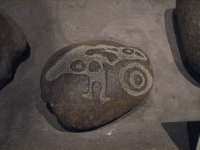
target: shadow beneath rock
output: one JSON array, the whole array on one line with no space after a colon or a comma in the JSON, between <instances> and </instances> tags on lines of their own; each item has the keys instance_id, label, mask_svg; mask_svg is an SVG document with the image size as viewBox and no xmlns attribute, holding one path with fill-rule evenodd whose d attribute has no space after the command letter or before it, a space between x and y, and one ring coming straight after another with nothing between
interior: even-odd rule
<instances>
[{"instance_id":1,"label":"shadow beneath rock","mask_svg":"<svg viewBox=\"0 0 200 150\"><path fill-rule=\"evenodd\" d=\"M176 10L174 9L167 9L165 12L164 19L165 17L165 24L166 32L169 43L174 60L179 70L185 78L189 81L194 85L198 87L200 87L199 82L200 84L200 75L197 74L189 64L184 51L183 44L181 38L177 20L176 15Z\"/></svg>"},{"instance_id":2,"label":"shadow beneath rock","mask_svg":"<svg viewBox=\"0 0 200 150\"><path fill-rule=\"evenodd\" d=\"M189 142L190 150L196 150L199 136L200 136L200 121L195 121L197 122L193 121L195 122L188 122L187 124L188 134Z\"/></svg>"},{"instance_id":3,"label":"shadow beneath rock","mask_svg":"<svg viewBox=\"0 0 200 150\"><path fill-rule=\"evenodd\" d=\"M13 81L15 74L17 70L18 66L30 57L30 47L27 41L26 43L26 49L25 50L22 54L15 62L12 67L12 75L11 76L5 83L1 88L0 86L0 90L1 90L11 82Z\"/></svg>"},{"instance_id":4,"label":"shadow beneath rock","mask_svg":"<svg viewBox=\"0 0 200 150\"><path fill-rule=\"evenodd\" d=\"M162 127L163 127L171 139L178 148L180 150L196 150L197 145L198 141L198 139L200 132L200 122L163 122L165 123L161 123Z\"/></svg>"}]
</instances>

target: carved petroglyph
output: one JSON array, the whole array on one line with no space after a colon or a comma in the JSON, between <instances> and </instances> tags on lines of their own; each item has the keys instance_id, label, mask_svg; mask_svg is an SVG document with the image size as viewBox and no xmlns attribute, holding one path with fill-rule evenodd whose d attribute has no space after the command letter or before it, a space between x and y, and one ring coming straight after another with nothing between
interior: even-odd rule
<instances>
[{"instance_id":1,"label":"carved petroglyph","mask_svg":"<svg viewBox=\"0 0 200 150\"><path fill-rule=\"evenodd\" d=\"M129 64L120 70L119 77L120 82L124 90L128 93L133 96L139 96L145 94L151 87L153 83L153 79L151 75L147 69L142 65L138 63L131 63ZM126 73L130 73L128 80L125 79Z\"/></svg>"},{"instance_id":2,"label":"carved petroglyph","mask_svg":"<svg viewBox=\"0 0 200 150\"><path fill-rule=\"evenodd\" d=\"M93 46L83 45L75 48L71 50L71 51L67 53L46 73L46 77L47 81L52 81L56 79L63 74L67 73L78 74L85 74L89 76L88 92L83 94L84 98L93 99L93 86L95 82L98 82L101 86L100 99L103 104L111 99L106 96L107 82L106 69L105 71L104 64L106 63L111 64L109 65L114 66L119 62L123 60L133 60L137 59L146 61L147 57L140 51L134 48L120 47L111 46L105 45L99 44L101 45ZM150 74L147 69L146 69L141 65L137 63L132 63L121 70L119 75L120 81L124 90L131 95L137 96L142 94L146 92L151 86L152 82L152 78ZM124 80L123 76L129 67L138 67L143 73L138 72L131 73L130 78L134 79L129 82L137 89L146 86L142 91L139 92L130 90ZM138 75L138 81L132 81L137 77ZM143 80L146 79L146 81Z\"/></svg>"}]
</instances>

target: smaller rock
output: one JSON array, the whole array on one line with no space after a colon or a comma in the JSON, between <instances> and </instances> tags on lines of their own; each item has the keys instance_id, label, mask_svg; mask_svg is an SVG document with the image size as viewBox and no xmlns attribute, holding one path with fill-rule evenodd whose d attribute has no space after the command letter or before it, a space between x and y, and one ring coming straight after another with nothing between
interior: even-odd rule
<instances>
[{"instance_id":1,"label":"smaller rock","mask_svg":"<svg viewBox=\"0 0 200 150\"><path fill-rule=\"evenodd\" d=\"M25 53L27 54L28 49L25 49L28 47L24 33L14 20L4 12L5 11L0 10L0 89L4 87L7 82L11 79L14 73L17 66L23 58Z\"/></svg>"},{"instance_id":2,"label":"smaller rock","mask_svg":"<svg viewBox=\"0 0 200 150\"><path fill-rule=\"evenodd\" d=\"M176 11L178 23L179 28L184 50L187 60L189 63L189 64L198 75L200 75L200 1L198 0L177 0L176 5Z\"/></svg>"},{"instance_id":3,"label":"smaller rock","mask_svg":"<svg viewBox=\"0 0 200 150\"><path fill-rule=\"evenodd\" d=\"M153 84L153 71L149 60L146 54L139 49L134 47L129 47L110 41L90 41L82 43L68 46L55 53L48 61L44 68L41 78L41 85L42 97L45 102L50 105L59 122L69 129L82 130L90 130L101 126L121 116L143 101L145 97L149 94Z\"/></svg>"}]
</instances>

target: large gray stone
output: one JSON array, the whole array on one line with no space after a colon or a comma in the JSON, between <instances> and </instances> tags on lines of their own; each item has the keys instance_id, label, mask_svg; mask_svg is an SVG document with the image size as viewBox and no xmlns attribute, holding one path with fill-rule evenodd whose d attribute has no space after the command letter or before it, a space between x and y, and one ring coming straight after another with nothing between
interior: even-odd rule
<instances>
[{"instance_id":1,"label":"large gray stone","mask_svg":"<svg viewBox=\"0 0 200 150\"><path fill-rule=\"evenodd\" d=\"M144 99L149 93L152 87L153 81L153 71L149 60L146 54L139 49L134 47L129 47L110 41L90 41L82 43L68 46L55 53L48 61L41 76L41 87L42 97L45 102L50 105L59 122L69 129L85 130L97 128L119 117L127 112L144 100Z\"/></svg>"},{"instance_id":2,"label":"large gray stone","mask_svg":"<svg viewBox=\"0 0 200 150\"><path fill-rule=\"evenodd\" d=\"M183 45L184 51L187 59L191 67L200 75L200 1L198 0L177 0L176 5L176 12L178 21L178 25L180 30L181 38Z\"/></svg>"},{"instance_id":3,"label":"large gray stone","mask_svg":"<svg viewBox=\"0 0 200 150\"><path fill-rule=\"evenodd\" d=\"M2 88L12 77L14 73L15 69L15 68L19 62L18 62L22 55L25 53L27 46L25 35L23 33L21 29L13 19L4 12L5 11L0 10L0 88Z\"/></svg>"}]
</instances>

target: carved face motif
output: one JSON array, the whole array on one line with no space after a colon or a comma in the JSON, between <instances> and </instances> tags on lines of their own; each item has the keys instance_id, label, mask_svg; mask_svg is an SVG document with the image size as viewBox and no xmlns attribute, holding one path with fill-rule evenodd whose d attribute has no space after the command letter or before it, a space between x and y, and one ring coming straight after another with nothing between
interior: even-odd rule
<instances>
[{"instance_id":1,"label":"carved face motif","mask_svg":"<svg viewBox=\"0 0 200 150\"><path fill-rule=\"evenodd\" d=\"M46 77L47 81L52 81L56 79L63 74L67 73L76 74L84 74L88 75L89 79L88 92L87 94L83 94L83 96L89 99L92 99L93 91L93 83L98 82L101 86L100 100L104 103L110 100L110 98L106 96L107 82L106 71L104 67L104 62L114 67L118 63L124 60L128 60L133 62L119 70L119 80L123 89L129 94L133 96L139 96L147 92L151 88L153 81L152 77L148 70L141 64L134 62L134 60L147 61L148 59L146 55L143 52L136 48L126 47L118 47L99 44L101 45L92 46L84 45L77 47L73 49L67 53L46 73ZM127 76L127 72L129 73Z\"/></svg>"}]
</instances>

